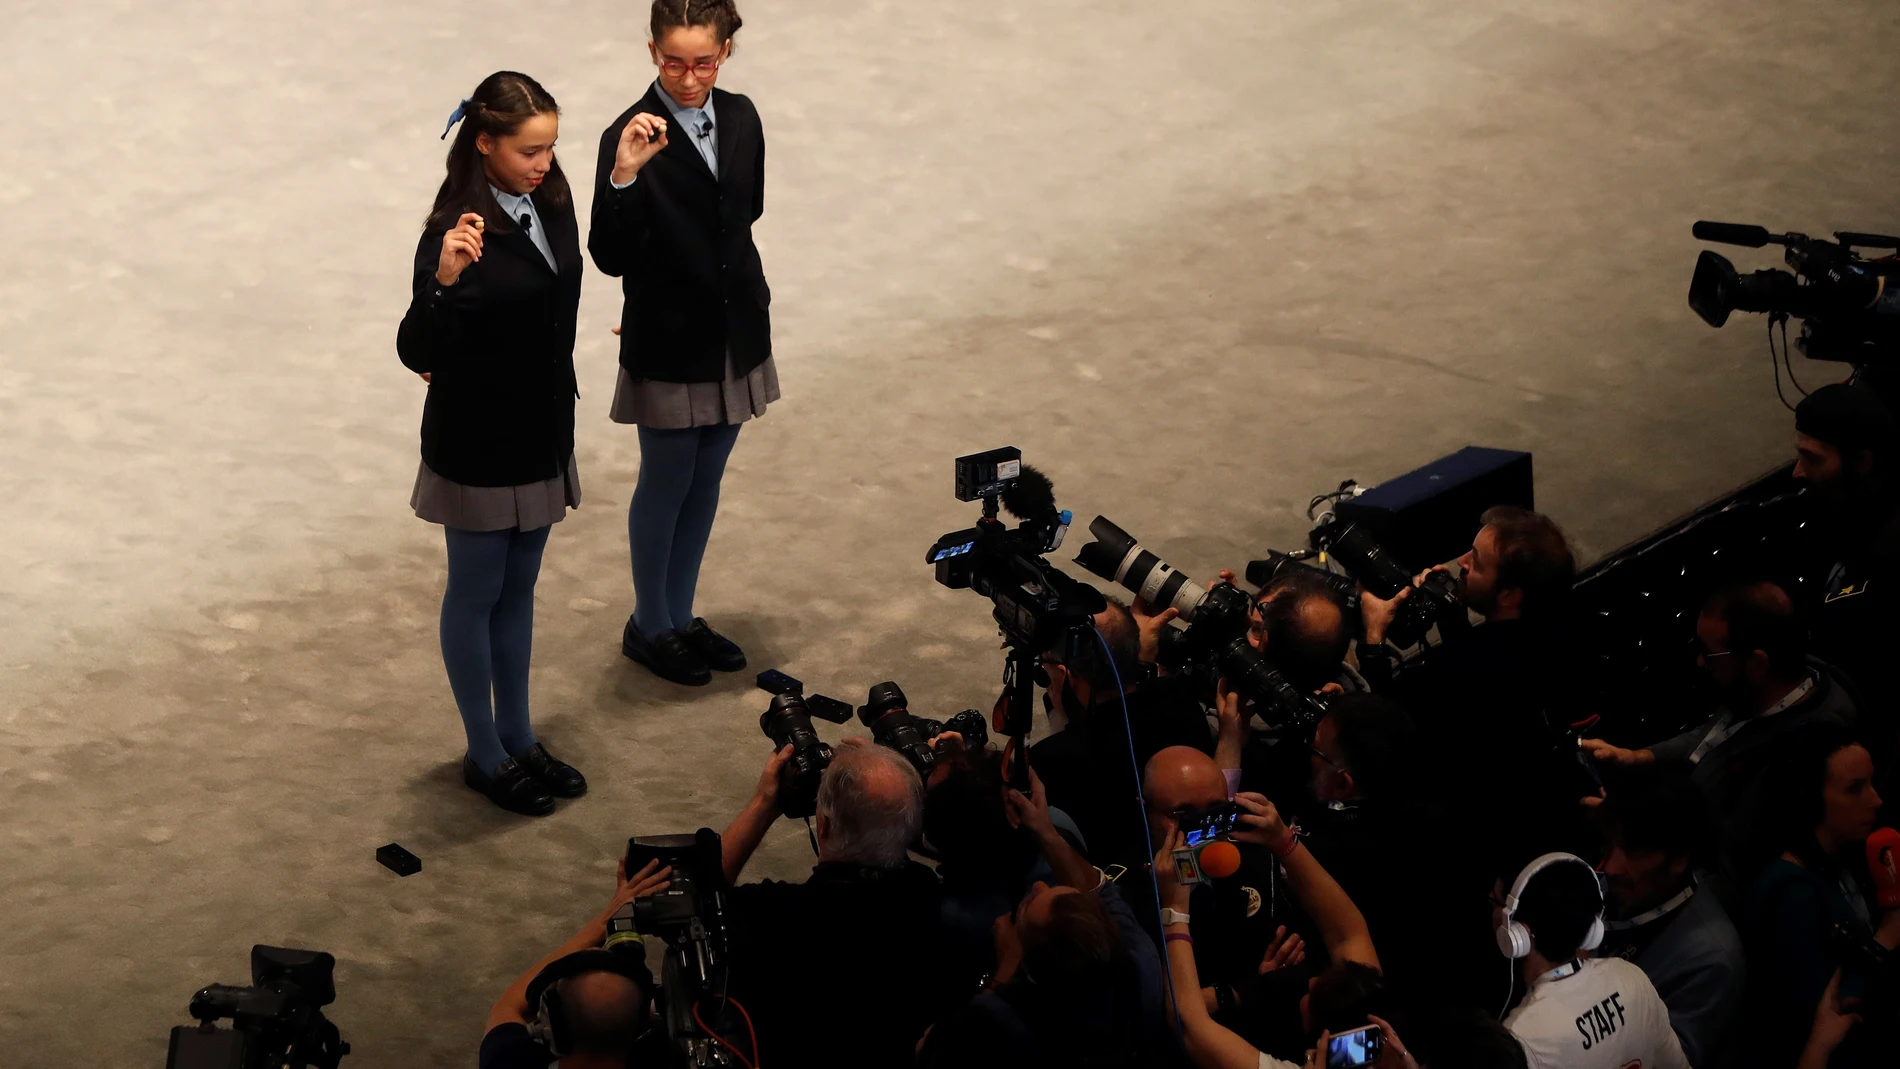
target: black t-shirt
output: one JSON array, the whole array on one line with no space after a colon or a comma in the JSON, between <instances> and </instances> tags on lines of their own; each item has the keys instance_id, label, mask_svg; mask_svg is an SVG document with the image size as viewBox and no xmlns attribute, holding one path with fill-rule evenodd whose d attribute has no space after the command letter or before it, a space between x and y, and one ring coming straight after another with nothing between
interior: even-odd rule
<instances>
[{"instance_id":1,"label":"black t-shirt","mask_svg":"<svg viewBox=\"0 0 1900 1069\"><path fill-rule=\"evenodd\" d=\"M519 1023L512 1022L496 1026L484 1036L479 1053L478 1069L547 1069L558 1060L542 1043L532 1037L527 1027Z\"/></svg>"},{"instance_id":2,"label":"black t-shirt","mask_svg":"<svg viewBox=\"0 0 1900 1069\"><path fill-rule=\"evenodd\" d=\"M940 890L935 874L920 864L909 862L891 869L870 869L838 863L819 864L804 884L765 881L733 888L729 902L733 996L749 1013L758 1038L760 1061L779 1066L878 1067L913 1064L915 1044L942 1007L962 1001L974 987L975 978L950 977L937 955L944 943Z\"/></svg>"}]
</instances>

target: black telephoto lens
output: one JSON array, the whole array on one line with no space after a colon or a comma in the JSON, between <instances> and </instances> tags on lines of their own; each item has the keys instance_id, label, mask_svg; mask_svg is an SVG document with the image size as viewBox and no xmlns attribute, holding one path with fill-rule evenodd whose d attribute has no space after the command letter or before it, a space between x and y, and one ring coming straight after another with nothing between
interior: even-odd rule
<instances>
[{"instance_id":1,"label":"black telephoto lens","mask_svg":"<svg viewBox=\"0 0 1900 1069\"><path fill-rule=\"evenodd\" d=\"M776 695L760 719L761 730L773 743L776 750L790 744L794 751L781 769L778 799L780 811L788 817L803 818L815 815L818 785L833 756L831 748L818 737L812 726L810 714L803 697L797 694Z\"/></svg>"},{"instance_id":2,"label":"black telephoto lens","mask_svg":"<svg viewBox=\"0 0 1900 1069\"><path fill-rule=\"evenodd\" d=\"M866 704L858 710L860 722L871 730L874 741L904 755L922 776L927 778L935 767L936 757L926 736L920 731L916 721L909 712L907 699L897 683L886 681L870 688Z\"/></svg>"}]
</instances>

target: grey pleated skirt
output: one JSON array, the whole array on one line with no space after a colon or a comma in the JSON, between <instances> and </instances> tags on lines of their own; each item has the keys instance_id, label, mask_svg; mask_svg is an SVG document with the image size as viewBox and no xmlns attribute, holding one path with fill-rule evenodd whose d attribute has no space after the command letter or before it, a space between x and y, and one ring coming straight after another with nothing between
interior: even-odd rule
<instances>
[{"instance_id":1,"label":"grey pleated skirt","mask_svg":"<svg viewBox=\"0 0 1900 1069\"><path fill-rule=\"evenodd\" d=\"M621 367L609 416L614 422L644 426L656 430L672 430L740 423L765 413L767 406L781 397L774 359L769 357L746 375L739 376L729 352L722 382L680 383L635 379Z\"/></svg>"},{"instance_id":2,"label":"grey pleated skirt","mask_svg":"<svg viewBox=\"0 0 1900 1069\"><path fill-rule=\"evenodd\" d=\"M536 483L507 487L472 487L453 482L435 473L425 462L420 464L410 504L419 518L449 527L476 532L515 529L529 532L563 520L566 510L581 505L581 489L576 460L570 456L564 473Z\"/></svg>"}]
</instances>

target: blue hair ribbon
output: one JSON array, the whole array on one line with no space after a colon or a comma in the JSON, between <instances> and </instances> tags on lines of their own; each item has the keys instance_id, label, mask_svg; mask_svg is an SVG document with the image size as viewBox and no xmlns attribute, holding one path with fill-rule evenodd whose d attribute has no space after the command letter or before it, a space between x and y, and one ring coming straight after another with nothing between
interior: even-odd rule
<instances>
[{"instance_id":1,"label":"blue hair ribbon","mask_svg":"<svg viewBox=\"0 0 1900 1069\"><path fill-rule=\"evenodd\" d=\"M449 117L444 131L439 140L446 139L448 132L454 128L455 124L463 120L470 101L466 99L462 99Z\"/></svg>"}]
</instances>

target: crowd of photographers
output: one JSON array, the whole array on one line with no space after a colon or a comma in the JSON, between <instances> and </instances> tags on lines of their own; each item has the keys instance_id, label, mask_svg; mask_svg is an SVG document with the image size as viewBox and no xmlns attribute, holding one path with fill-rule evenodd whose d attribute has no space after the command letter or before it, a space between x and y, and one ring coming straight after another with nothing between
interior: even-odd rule
<instances>
[{"instance_id":1,"label":"crowd of photographers","mask_svg":"<svg viewBox=\"0 0 1900 1069\"><path fill-rule=\"evenodd\" d=\"M815 868L803 882L744 881L746 860L784 808L796 745L775 751L751 799L719 838L718 871L721 964L706 969L703 938L669 936L668 978L619 966L526 976L497 1004L483 1052L484 1067L669 1064L668 1057L744 1066L1109 1066L1658 1069L1896 1064L1900 889L1878 816L1895 755L1890 585L1900 581L1900 436L1881 404L1854 387L1819 389L1797 411L1798 467L1812 513L1812 583L1741 574L1680 611L1696 619L1694 657L1712 696L1706 716L1659 737L1598 738L1580 695L1595 695L1568 639L1575 560L1559 525L1536 512L1494 508L1458 564L1386 599L1302 567L1281 568L1247 598L1246 646L1313 705L1307 718L1266 710L1262 690L1168 665L1176 609L1106 601L1089 639L1040 654L1041 710L1024 778L982 732L941 731L918 751L847 739L813 778ZM613 940L611 918L674 890L655 859L624 875L608 910L549 961ZM1424 647L1401 651L1385 640L1432 581L1462 606ZM676 972L717 978L701 988L671 987Z\"/></svg>"}]
</instances>

